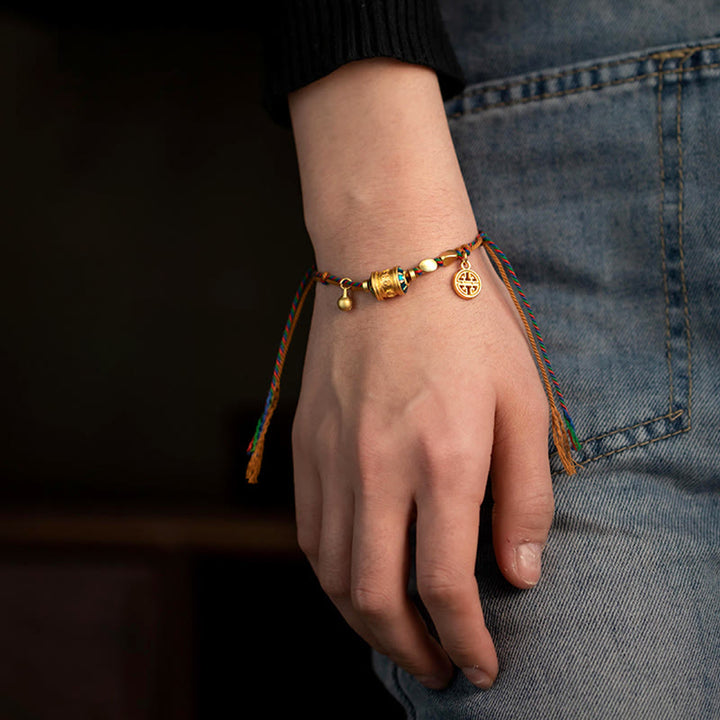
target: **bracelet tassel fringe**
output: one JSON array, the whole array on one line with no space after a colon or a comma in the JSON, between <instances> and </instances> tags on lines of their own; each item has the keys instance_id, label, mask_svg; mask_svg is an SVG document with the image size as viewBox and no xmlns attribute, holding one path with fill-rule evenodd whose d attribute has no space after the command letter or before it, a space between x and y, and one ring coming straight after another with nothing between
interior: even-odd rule
<instances>
[{"instance_id":1,"label":"bracelet tassel fringe","mask_svg":"<svg viewBox=\"0 0 720 720\"><path fill-rule=\"evenodd\" d=\"M496 244L480 231L474 242L457 249L457 258L465 258L474 247L483 245L511 297L522 322L543 383L550 407L552 436L555 447L564 469L568 475L573 475L580 466L572 457L572 448L579 450L581 446L572 420L532 309L509 260ZM279 346L271 383L262 415L258 421L254 435L247 449L249 459L246 471L246 478L251 485L257 483L262 461L265 439L271 419L279 400L281 377L290 343L305 301L316 282L339 284L334 276L319 272L313 266L304 276L294 296ZM351 286L359 288L363 283L354 282ZM347 288L341 285L345 297Z\"/></svg>"}]
</instances>

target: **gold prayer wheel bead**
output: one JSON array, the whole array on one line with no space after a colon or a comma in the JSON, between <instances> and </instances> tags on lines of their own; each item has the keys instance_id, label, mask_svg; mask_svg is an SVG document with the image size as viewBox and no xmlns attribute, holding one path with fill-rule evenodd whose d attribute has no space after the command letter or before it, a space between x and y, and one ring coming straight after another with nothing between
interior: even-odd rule
<instances>
[{"instance_id":1,"label":"gold prayer wheel bead","mask_svg":"<svg viewBox=\"0 0 720 720\"><path fill-rule=\"evenodd\" d=\"M410 279L402 268L396 267L378 271L372 272L368 282L370 291L378 300L382 300L406 294L408 284Z\"/></svg>"}]
</instances>

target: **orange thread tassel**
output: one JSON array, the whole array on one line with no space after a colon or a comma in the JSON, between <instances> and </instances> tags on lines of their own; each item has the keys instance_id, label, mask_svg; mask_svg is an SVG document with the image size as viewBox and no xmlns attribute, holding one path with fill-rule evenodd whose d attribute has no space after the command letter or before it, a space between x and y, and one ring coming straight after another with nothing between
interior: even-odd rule
<instances>
[{"instance_id":1,"label":"orange thread tassel","mask_svg":"<svg viewBox=\"0 0 720 720\"><path fill-rule=\"evenodd\" d=\"M496 267L511 297L522 322L539 370L541 375L550 406L552 434L554 443L559 456L567 475L574 475L578 466L571 454L569 432L567 432L556 403L546 368L542 358L534 335L516 294L513 286L502 263L490 243L486 242L485 248Z\"/></svg>"},{"instance_id":2,"label":"orange thread tassel","mask_svg":"<svg viewBox=\"0 0 720 720\"><path fill-rule=\"evenodd\" d=\"M313 267L304 277L295 295L279 347L271 384L266 401L265 409L257 425L255 434L248 448L250 456L246 470L246 479L251 484L257 483L262 461L266 434L273 414L277 406L280 393L280 381L290 343L298 321L304 303L315 282Z\"/></svg>"}]
</instances>

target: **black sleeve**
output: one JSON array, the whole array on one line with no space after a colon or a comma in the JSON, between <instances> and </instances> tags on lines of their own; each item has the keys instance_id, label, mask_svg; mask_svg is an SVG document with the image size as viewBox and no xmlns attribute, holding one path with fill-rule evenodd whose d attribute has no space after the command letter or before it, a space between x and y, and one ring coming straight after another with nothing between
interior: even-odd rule
<instances>
[{"instance_id":1,"label":"black sleeve","mask_svg":"<svg viewBox=\"0 0 720 720\"><path fill-rule=\"evenodd\" d=\"M266 5L262 29L264 50L263 105L275 122L285 126L291 125L286 97L288 93L328 74L347 62L373 57L389 57L431 67L437 72L443 98L447 99L463 90L465 80L444 26L437 0L280 0Z\"/></svg>"}]
</instances>

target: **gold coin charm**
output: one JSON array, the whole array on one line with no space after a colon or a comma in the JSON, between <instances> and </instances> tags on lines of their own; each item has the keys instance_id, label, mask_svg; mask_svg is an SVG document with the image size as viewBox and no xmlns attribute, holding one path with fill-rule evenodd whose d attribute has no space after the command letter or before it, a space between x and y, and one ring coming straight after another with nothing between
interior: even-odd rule
<instances>
[{"instance_id":1,"label":"gold coin charm","mask_svg":"<svg viewBox=\"0 0 720 720\"><path fill-rule=\"evenodd\" d=\"M475 297L480 293L482 286L482 282L480 276L471 268L469 260L465 257L461 263L461 269L454 275L453 282L453 289L458 296L464 299L471 299Z\"/></svg>"}]
</instances>

